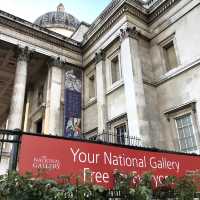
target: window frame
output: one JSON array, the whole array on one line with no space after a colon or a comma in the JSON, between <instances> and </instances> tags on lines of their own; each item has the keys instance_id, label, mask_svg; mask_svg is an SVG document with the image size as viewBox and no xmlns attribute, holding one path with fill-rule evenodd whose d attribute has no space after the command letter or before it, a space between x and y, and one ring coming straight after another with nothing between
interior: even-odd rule
<instances>
[{"instance_id":1,"label":"window frame","mask_svg":"<svg viewBox=\"0 0 200 200\"><path fill-rule=\"evenodd\" d=\"M196 132L195 130L195 126L193 116L192 111L189 111L185 113L174 118L175 122L177 136L179 145L179 150L185 152L191 152L196 151L198 150L198 142L197 137L195 133ZM191 119L191 123L193 132L193 135L195 140L195 144L196 146L191 147L194 148L196 147L197 149L195 150L191 150L191 151L187 149L185 151L181 149L180 138L179 129L178 131L179 127L178 129L177 119L180 119L188 115L189 115Z\"/></svg>"},{"instance_id":2,"label":"window frame","mask_svg":"<svg viewBox=\"0 0 200 200\"><path fill-rule=\"evenodd\" d=\"M114 85L121 80L121 73L120 64L119 55L117 55L110 60L111 64L110 63L111 67L110 65L111 80L111 85ZM115 73L116 77L115 76L116 80L114 81L113 73L114 75L113 70L114 68L112 67L115 67ZM117 66L118 68L117 70L116 68ZM117 60L117 62L114 61ZM118 66L117 64L118 61Z\"/></svg>"},{"instance_id":3,"label":"window frame","mask_svg":"<svg viewBox=\"0 0 200 200\"><path fill-rule=\"evenodd\" d=\"M88 103L92 102L96 100L96 91L97 93L96 88L96 72L94 68L93 70L86 74L86 80L85 84L86 84L85 88L86 92L86 103ZM94 77L94 96L92 97L90 97L90 81L91 77Z\"/></svg>"},{"instance_id":4,"label":"window frame","mask_svg":"<svg viewBox=\"0 0 200 200\"><path fill-rule=\"evenodd\" d=\"M166 116L167 122L165 123L170 123L170 127L171 131L170 136L171 140L168 140L168 143L172 144L176 151L180 151L181 152L180 144L177 126L176 123L176 119L188 114L191 114L192 123L193 127L193 132L197 146L197 151L196 149L195 153L200 153L200 145L197 144L200 144L200 140L199 129L197 120L196 107L196 102L192 101L194 102L189 102L173 108L165 112L164 115ZM187 152L193 153L195 152L194 151L189 151ZM169 131L168 128L167 130ZM166 137L167 139L167 136Z\"/></svg>"},{"instance_id":5,"label":"window frame","mask_svg":"<svg viewBox=\"0 0 200 200\"><path fill-rule=\"evenodd\" d=\"M37 106L41 106L44 102L44 89L45 91L44 87L45 89L45 84L43 83L39 85L37 89Z\"/></svg>"},{"instance_id":6,"label":"window frame","mask_svg":"<svg viewBox=\"0 0 200 200\"><path fill-rule=\"evenodd\" d=\"M127 126L126 127L126 130L125 144L128 144L128 142L126 138L130 137L129 136L129 130L128 123L127 114L125 113L121 115L120 115L115 118L114 118L108 122L107 123L109 137L109 141L116 144L117 142L117 136L115 130L115 128L119 127L123 125Z\"/></svg>"},{"instance_id":7,"label":"window frame","mask_svg":"<svg viewBox=\"0 0 200 200\"><path fill-rule=\"evenodd\" d=\"M165 64L167 71L169 71L173 69L178 67L178 62L176 52L175 46L173 41L170 41L168 44L163 47L164 56ZM170 63L169 55L168 54L168 50L169 48L173 48L174 50L176 60L176 64L175 66L171 66Z\"/></svg>"},{"instance_id":8,"label":"window frame","mask_svg":"<svg viewBox=\"0 0 200 200\"><path fill-rule=\"evenodd\" d=\"M34 122L35 124L35 131L36 129L35 133L40 134L42 135L43 133L44 123L44 119L42 117L38 119ZM37 131L38 127L38 123L41 122L41 132L39 132Z\"/></svg>"},{"instance_id":9,"label":"window frame","mask_svg":"<svg viewBox=\"0 0 200 200\"><path fill-rule=\"evenodd\" d=\"M123 79L122 69L121 64L120 54L119 49L118 49L114 51L111 55L107 57L109 68L109 83L110 89L114 88L115 87L121 83ZM117 56L119 64L118 67L119 65L119 80L118 80L113 83L112 70L112 62Z\"/></svg>"},{"instance_id":10,"label":"window frame","mask_svg":"<svg viewBox=\"0 0 200 200\"><path fill-rule=\"evenodd\" d=\"M176 43L175 33L172 34L161 42L160 41L159 45L161 49L161 52L163 64L165 68L166 73L167 72L176 68L180 65L180 60L178 54L179 56L178 51L178 49ZM174 66L169 66L168 56L166 50L168 45L169 47L170 43L172 43L174 48L176 59L177 65L173 67Z\"/></svg>"},{"instance_id":11,"label":"window frame","mask_svg":"<svg viewBox=\"0 0 200 200\"><path fill-rule=\"evenodd\" d=\"M127 131L127 125L124 121L124 123L119 124L115 126L114 127L114 136L115 134L117 144L123 145L127 143L128 134ZM124 129L124 126L126 131L123 133L123 139L122 138L121 132L120 135L120 143L119 144L118 138L119 138L117 130L118 129L121 127L122 128L123 127ZM124 141L122 142L121 143L122 140Z\"/></svg>"},{"instance_id":12,"label":"window frame","mask_svg":"<svg viewBox=\"0 0 200 200\"><path fill-rule=\"evenodd\" d=\"M88 140L93 141L98 141L98 134L96 133L94 134L86 137L88 137Z\"/></svg>"},{"instance_id":13,"label":"window frame","mask_svg":"<svg viewBox=\"0 0 200 200\"><path fill-rule=\"evenodd\" d=\"M95 98L96 96L96 82L95 84L96 80L95 74L91 74L88 78L88 90L89 88L88 94L89 100ZM93 91L90 90L92 89ZM92 85L92 88L91 87ZM92 94L94 95L91 95Z\"/></svg>"},{"instance_id":14,"label":"window frame","mask_svg":"<svg viewBox=\"0 0 200 200\"><path fill-rule=\"evenodd\" d=\"M88 139L86 140L97 141L98 139L98 128L96 128L86 133L84 133L84 136ZM94 140L95 139L97 140Z\"/></svg>"}]
</instances>

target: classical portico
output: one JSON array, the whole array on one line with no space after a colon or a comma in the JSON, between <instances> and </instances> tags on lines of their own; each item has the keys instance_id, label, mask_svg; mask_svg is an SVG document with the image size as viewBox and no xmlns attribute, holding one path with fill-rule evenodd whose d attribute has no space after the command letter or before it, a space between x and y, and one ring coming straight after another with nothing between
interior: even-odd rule
<instances>
[{"instance_id":1,"label":"classical portico","mask_svg":"<svg viewBox=\"0 0 200 200\"><path fill-rule=\"evenodd\" d=\"M6 19L1 17L0 26L0 100L0 127L4 129L20 129L27 132L51 134L56 135L63 135L63 118L62 114L64 99L63 95L64 81L64 69L62 63L66 63L68 65L82 67L82 60L80 47L79 43L71 39L66 40L66 36L57 33L44 28L46 24L48 28L63 29L69 29L71 34L77 27L80 23L71 15L66 13L62 4L57 7L57 11L49 13L48 16L53 16L56 20L55 26L51 28L52 20L47 25L42 16L33 24L25 21L12 15L8 14ZM57 15L66 17L61 21L56 17ZM5 14L2 10L1 15Z\"/></svg>"},{"instance_id":2,"label":"classical portico","mask_svg":"<svg viewBox=\"0 0 200 200\"><path fill-rule=\"evenodd\" d=\"M21 47L9 44L1 41L2 46L0 56L4 56L3 51L6 51L6 56L2 57L3 61L1 68L0 79L2 84L1 85L2 88L0 98L0 104L5 106L0 107L0 111L1 121L2 128L6 128L10 130L18 129L22 130L27 131L31 129L31 109L29 104L30 96L32 96L33 86L37 83L41 81L40 79L48 71L46 62L48 61L48 57L44 55L39 54L32 49L27 47L28 46ZM4 80L6 73L7 75L7 80ZM43 68L40 67L43 66Z\"/></svg>"},{"instance_id":3,"label":"classical portico","mask_svg":"<svg viewBox=\"0 0 200 200\"><path fill-rule=\"evenodd\" d=\"M0 72L1 89L0 94L0 118L1 128L5 128L10 130L19 129L28 132L41 133L59 135L63 135L62 118L63 100L64 74L63 60L57 57L50 57L40 53L33 49L27 46L21 47L11 45L1 41L0 45L2 45L0 52L1 61Z\"/></svg>"}]
</instances>

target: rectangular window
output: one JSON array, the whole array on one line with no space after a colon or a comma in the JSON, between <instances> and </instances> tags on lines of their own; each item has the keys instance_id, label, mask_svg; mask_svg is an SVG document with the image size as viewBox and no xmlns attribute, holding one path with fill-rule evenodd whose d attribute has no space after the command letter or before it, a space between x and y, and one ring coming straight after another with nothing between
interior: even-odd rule
<instances>
[{"instance_id":1,"label":"rectangular window","mask_svg":"<svg viewBox=\"0 0 200 200\"><path fill-rule=\"evenodd\" d=\"M89 99L90 99L95 97L95 76L93 75L89 77Z\"/></svg>"},{"instance_id":2,"label":"rectangular window","mask_svg":"<svg viewBox=\"0 0 200 200\"><path fill-rule=\"evenodd\" d=\"M89 140L92 141L97 141L98 138L97 135L92 135L94 136L89 137Z\"/></svg>"},{"instance_id":3,"label":"rectangular window","mask_svg":"<svg viewBox=\"0 0 200 200\"><path fill-rule=\"evenodd\" d=\"M120 80L120 72L119 59L117 55L116 57L111 60L111 72L112 84L113 84L118 81Z\"/></svg>"},{"instance_id":4,"label":"rectangular window","mask_svg":"<svg viewBox=\"0 0 200 200\"><path fill-rule=\"evenodd\" d=\"M120 144L125 144L126 136L126 124L122 124L122 125L115 127L115 131L117 139L117 143Z\"/></svg>"},{"instance_id":5,"label":"rectangular window","mask_svg":"<svg viewBox=\"0 0 200 200\"><path fill-rule=\"evenodd\" d=\"M35 125L36 123L36 133L41 134L42 133L43 119L42 118L37 121L36 121Z\"/></svg>"},{"instance_id":6,"label":"rectangular window","mask_svg":"<svg viewBox=\"0 0 200 200\"><path fill-rule=\"evenodd\" d=\"M174 44L172 40L170 43L169 43L165 46L164 47L164 51L166 64L167 70L173 69L173 68L177 67L178 64L176 54Z\"/></svg>"},{"instance_id":7,"label":"rectangular window","mask_svg":"<svg viewBox=\"0 0 200 200\"><path fill-rule=\"evenodd\" d=\"M175 119L176 123L177 130L179 143L180 149L181 151L186 152L191 152L197 150L197 145L194 133L194 130L192 118L192 114L190 113L185 115L184 115Z\"/></svg>"},{"instance_id":8,"label":"rectangular window","mask_svg":"<svg viewBox=\"0 0 200 200\"><path fill-rule=\"evenodd\" d=\"M43 103L44 99L43 95L44 89L44 85L41 85L38 89L38 98L37 96L38 102L38 106L39 106Z\"/></svg>"}]
</instances>

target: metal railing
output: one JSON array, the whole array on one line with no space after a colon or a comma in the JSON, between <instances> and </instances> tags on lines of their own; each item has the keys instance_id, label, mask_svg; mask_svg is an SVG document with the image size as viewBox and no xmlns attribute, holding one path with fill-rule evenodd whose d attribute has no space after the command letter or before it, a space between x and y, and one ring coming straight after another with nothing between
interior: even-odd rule
<instances>
[{"instance_id":1,"label":"metal railing","mask_svg":"<svg viewBox=\"0 0 200 200\"><path fill-rule=\"evenodd\" d=\"M17 130L12 131L8 130L1 130L0 128L0 163L2 163L2 160L6 158L9 158L9 166L7 166L7 170L15 170L17 165L18 152L20 143L20 138L22 133L21 131L16 129Z\"/></svg>"},{"instance_id":2,"label":"metal railing","mask_svg":"<svg viewBox=\"0 0 200 200\"><path fill-rule=\"evenodd\" d=\"M15 170L17 165L18 151L19 148L21 135L25 133L20 130L12 130L14 131L8 130L4 130L0 129L0 163L2 163L2 159L9 158L10 162L9 163L9 169L11 170ZM110 132L109 133L105 132L103 134L99 134L91 138L89 138L86 136L76 137L76 139L91 141L99 143L112 144L127 146L131 146L140 147L142 146L141 141L139 138L135 137L130 137L127 133L119 134L118 135Z\"/></svg>"},{"instance_id":3,"label":"metal railing","mask_svg":"<svg viewBox=\"0 0 200 200\"><path fill-rule=\"evenodd\" d=\"M103 134L99 134L90 138L86 139L92 141L106 143L122 145L129 146L133 146L140 147L142 146L142 142L141 139L135 136L130 136L127 134L122 135L118 135L114 133L110 133L110 132L108 133L104 132Z\"/></svg>"}]
</instances>

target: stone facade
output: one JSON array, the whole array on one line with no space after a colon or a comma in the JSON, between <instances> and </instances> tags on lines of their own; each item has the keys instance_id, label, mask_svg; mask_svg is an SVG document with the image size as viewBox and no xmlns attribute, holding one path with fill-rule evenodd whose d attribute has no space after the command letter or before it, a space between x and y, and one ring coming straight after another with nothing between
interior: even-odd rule
<instances>
[{"instance_id":1,"label":"stone facade","mask_svg":"<svg viewBox=\"0 0 200 200\"><path fill-rule=\"evenodd\" d=\"M102 134L111 134L122 137L128 136L140 138L140 145L158 147L158 148L199 153L200 145L199 131L200 121L200 97L198 88L200 84L200 52L199 48L200 40L200 29L197 25L196 19L200 18L200 2L196 0L154 0L144 4L136 0L114 0L109 5L91 25L81 22L70 38L18 18L2 11L0 13L0 56L1 60L0 69L0 124L2 128L11 129L19 128L27 132L50 134L64 136L64 98L65 72L70 68L76 68L82 70L82 115L81 119L82 123L81 133L86 137L95 137ZM170 61L177 64L173 67L169 65ZM7 75L10 79L6 80Z\"/></svg>"}]
</instances>

